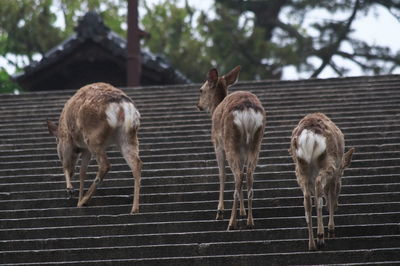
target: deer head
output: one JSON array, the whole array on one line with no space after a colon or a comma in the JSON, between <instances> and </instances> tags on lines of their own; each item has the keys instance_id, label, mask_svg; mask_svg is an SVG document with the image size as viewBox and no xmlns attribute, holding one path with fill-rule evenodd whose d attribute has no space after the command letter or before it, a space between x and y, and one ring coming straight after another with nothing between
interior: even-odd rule
<instances>
[{"instance_id":1,"label":"deer head","mask_svg":"<svg viewBox=\"0 0 400 266\"><path fill-rule=\"evenodd\" d=\"M237 65L235 68L225 75L221 77L218 76L218 71L214 68L208 71L207 75L207 79L200 89L200 97L197 106L198 110L209 110L212 114L216 107L225 98L227 94L228 88L236 83L238 79L239 74L241 67Z\"/></svg>"}]
</instances>

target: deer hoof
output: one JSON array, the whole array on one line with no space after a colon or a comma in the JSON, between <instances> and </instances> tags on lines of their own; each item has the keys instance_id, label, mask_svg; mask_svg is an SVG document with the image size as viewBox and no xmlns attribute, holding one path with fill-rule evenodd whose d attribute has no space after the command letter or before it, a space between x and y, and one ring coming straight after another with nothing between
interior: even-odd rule
<instances>
[{"instance_id":1,"label":"deer hoof","mask_svg":"<svg viewBox=\"0 0 400 266\"><path fill-rule=\"evenodd\" d=\"M319 250L320 249L323 248L325 245L324 239L324 235L322 234L318 234L317 246Z\"/></svg>"},{"instance_id":2,"label":"deer hoof","mask_svg":"<svg viewBox=\"0 0 400 266\"><path fill-rule=\"evenodd\" d=\"M309 244L309 251L316 251L317 250L315 244L315 242L314 241L310 241Z\"/></svg>"},{"instance_id":3,"label":"deer hoof","mask_svg":"<svg viewBox=\"0 0 400 266\"><path fill-rule=\"evenodd\" d=\"M237 225L233 225L229 224L227 230L227 231L236 230L237 229Z\"/></svg>"},{"instance_id":4,"label":"deer hoof","mask_svg":"<svg viewBox=\"0 0 400 266\"><path fill-rule=\"evenodd\" d=\"M86 196L85 196L80 200L78 202L77 207L82 207L87 206L87 204L89 200L90 199Z\"/></svg>"},{"instance_id":5,"label":"deer hoof","mask_svg":"<svg viewBox=\"0 0 400 266\"><path fill-rule=\"evenodd\" d=\"M254 229L255 227L254 223L247 223L247 229Z\"/></svg>"},{"instance_id":6,"label":"deer hoof","mask_svg":"<svg viewBox=\"0 0 400 266\"><path fill-rule=\"evenodd\" d=\"M223 210L218 210L217 213L216 220L223 220L224 212Z\"/></svg>"},{"instance_id":7,"label":"deer hoof","mask_svg":"<svg viewBox=\"0 0 400 266\"><path fill-rule=\"evenodd\" d=\"M253 229L255 227L253 218L248 217L247 220L247 221L246 225L247 229Z\"/></svg>"},{"instance_id":8,"label":"deer hoof","mask_svg":"<svg viewBox=\"0 0 400 266\"><path fill-rule=\"evenodd\" d=\"M78 208L83 207L87 205L87 202L85 202L82 200L78 202L77 207L80 207Z\"/></svg>"},{"instance_id":9,"label":"deer hoof","mask_svg":"<svg viewBox=\"0 0 400 266\"><path fill-rule=\"evenodd\" d=\"M335 238L335 231L333 228L332 230L328 230L328 237L331 238Z\"/></svg>"},{"instance_id":10,"label":"deer hoof","mask_svg":"<svg viewBox=\"0 0 400 266\"><path fill-rule=\"evenodd\" d=\"M139 208L134 208L136 209L132 209L130 213L132 215L139 213Z\"/></svg>"},{"instance_id":11,"label":"deer hoof","mask_svg":"<svg viewBox=\"0 0 400 266\"><path fill-rule=\"evenodd\" d=\"M232 226L228 226L227 231L232 231L236 229L236 228Z\"/></svg>"},{"instance_id":12,"label":"deer hoof","mask_svg":"<svg viewBox=\"0 0 400 266\"><path fill-rule=\"evenodd\" d=\"M72 199L74 194L75 193L74 188L67 188L66 191L67 191L68 199Z\"/></svg>"}]
</instances>

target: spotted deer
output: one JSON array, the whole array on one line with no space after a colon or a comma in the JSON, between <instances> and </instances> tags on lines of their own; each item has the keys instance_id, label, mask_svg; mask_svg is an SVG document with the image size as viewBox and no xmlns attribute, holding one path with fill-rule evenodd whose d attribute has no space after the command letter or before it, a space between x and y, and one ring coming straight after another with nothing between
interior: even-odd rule
<instances>
[{"instance_id":1,"label":"spotted deer","mask_svg":"<svg viewBox=\"0 0 400 266\"><path fill-rule=\"evenodd\" d=\"M329 213L328 233L329 237L334 237L334 212L337 208L338 204L338 199L341 188L341 179L343 172L350 164L354 150L354 148L352 148L344 154L345 141L344 143L344 136L339 128L325 115L321 113L314 113L306 116L302 119L292 133L291 142L291 146L289 150L295 164L295 169L298 183L303 193L304 197L305 218L308 226L309 244L309 250L315 250L324 246L324 229L322 216L323 196L326 200ZM317 234L318 238L316 247L313 234L312 219L311 211L312 207L311 197L315 197L315 203L317 211Z\"/></svg>"},{"instance_id":2,"label":"spotted deer","mask_svg":"<svg viewBox=\"0 0 400 266\"><path fill-rule=\"evenodd\" d=\"M55 136L57 141L57 152L62 165L66 181L67 191L71 198L73 194L73 187L71 180L74 174L75 165L79 156L81 157L79 198L77 206L80 207L87 204L106 174L111 169L106 153L106 148L112 144L116 144L132 171L135 180L134 189L134 198L131 213L139 212L139 199L142 163L139 157L139 144L137 136L140 122L140 115L133 102L124 92L108 84L102 83L94 83L81 88L67 101L60 116L58 125L51 121L47 121L48 129L51 135ZM95 180L84 195L84 183L88 166L93 154L98 164L98 171Z\"/></svg>"},{"instance_id":3,"label":"spotted deer","mask_svg":"<svg viewBox=\"0 0 400 266\"><path fill-rule=\"evenodd\" d=\"M256 96L250 92L240 91L228 94L228 87L232 86L238 79L241 66L237 66L226 75L219 77L216 69L210 69L207 75L207 79L200 89L200 97L197 106L199 110L208 110L212 116L212 130L211 134L212 140L215 150L219 171L219 182L220 186L218 206L216 220L223 219L224 203L224 188L226 176L225 171L225 160L227 160L234 176L235 184L232 210L228 228L228 230L237 229L237 203L240 202L240 215L244 217L246 214L244 204L242 184L246 167L246 176L248 204L247 226L251 228L254 224L252 210L253 188L253 174L258 160L261 143L263 136L266 118L262 104Z\"/></svg>"}]
</instances>

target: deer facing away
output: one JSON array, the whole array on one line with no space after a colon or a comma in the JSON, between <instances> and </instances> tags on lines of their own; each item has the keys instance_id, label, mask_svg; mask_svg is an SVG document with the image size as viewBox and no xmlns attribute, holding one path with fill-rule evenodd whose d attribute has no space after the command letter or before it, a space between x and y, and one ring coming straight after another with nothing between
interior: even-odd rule
<instances>
[{"instance_id":1,"label":"deer facing away","mask_svg":"<svg viewBox=\"0 0 400 266\"><path fill-rule=\"evenodd\" d=\"M110 168L110 164L106 154L106 148L112 144L116 144L120 150L124 158L131 169L135 180L134 191L134 198L131 213L135 213L139 211L139 200L141 173L142 162L139 157L139 145L137 134L140 122L140 114L129 97L122 91L108 84L102 83L95 83L83 87L76 92L66 103L62 111L58 125L51 121L47 121L49 132L56 137L57 143L57 150L63 169L66 181L67 191L72 198L73 190L71 180L74 174L74 170L77 159L81 155L80 179L79 198L77 206L80 207L86 205L95 192L97 188ZM93 154L98 164L98 171L95 179L86 193L84 195L84 183L89 162Z\"/></svg>"},{"instance_id":2,"label":"deer facing away","mask_svg":"<svg viewBox=\"0 0 400 266\"><path fill-rule=\"evenodd\" d=\"M237 228L237 203L240 202L240 216L246 216L246 212L244 206L242 184L244 176L244 168L246 168L246 177L248 200L248 206L247 227L254 227L252 211L253 187L253 174L257 163L266 120L265 112L261 103L255 95L249 92L239 91L232 93L228 95L228 87L232 86L237 80L240 70L240 66L238 66L225 75L220 78L216 69L211 69L207 75L207 80L200 89L200 98L197 106L199 110L209 110L212 116L212 140L215 150L219 171L219 180L220 186L219 197L219 201L216 219L223 219L224 203L224 186L226 177L225 170L225 160L227 160L234 176L235 184L232 210L228 228L228 230Z\"/></svg>"},{"instance_id":3,"label":"deer facing away","mask_svg":"<svg viewBox=\"0 0 400 266\"><path fill-rule=\"evenodd\" d=\"M300 121L297 127L293 130L291 140L291 146L289 150L295 164L297 181L303 193L304 197L305 218L308 226L309 244L309 250L316 250L316 246L313 235L312 220L312 206L311 197L315 196L315 203L317 211L317 234L318 238L317 243L317 247L320 248L324 246L324 229L322 216L323 196L327 201L327 207L329 211L329 215L328 232L330 237L334 237L334 212L337 208L339 195L341 188L341 179L343 172L350 164L354 150L352 147L348 152L344 153L344 137L340 129L325 115L321 113L314 113L306 116Z\"/></svg>"}]
</instances>

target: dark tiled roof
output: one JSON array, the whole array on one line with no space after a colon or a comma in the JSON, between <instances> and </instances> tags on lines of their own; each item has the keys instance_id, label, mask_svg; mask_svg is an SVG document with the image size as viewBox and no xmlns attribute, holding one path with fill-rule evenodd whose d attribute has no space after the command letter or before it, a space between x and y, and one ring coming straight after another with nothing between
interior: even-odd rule
<instances>
[{"instance_id":1,"label":"dark tiled roof","mask_svg":"<svg viewBox=\"0 0 400 266\"><path fill-rule=\"evenodd\" d=\"M47 52L39 62L35 62L25 67L23 72L13 75L13 79L17 81L29 79L31 77L38 74L42 70L48 68L74 53L79 48L82 43L91 41L97 44L114 57L125 63L126 59L126 47L127 43L125 39L109 29L103 22L102 18L95 12L88 12L80 21L73 34L57 46ZM192 82L179 71L175 69L160 55L156 55L146 50L142 49L141 53L142 67L144 72L152 72L152 76L158 76L159 82L164 85L171 84L186 84ZM155 81L153 84L157 84Z\"/></svg>"},{"instance_id":2,"label":"dark tiled roof","mask_svg":"<svg viewBox=\"0 0 400 266\"><path fill-rule=\"evenodd\" d=\"M210 137L210 119L208 114L195 110L200 85L162 86L146 88L129 88L125 90L134 101L141 113L140 153L143 164L140 214L130 215L134 182L131 172L119 152L112 149L108 154L112 167L88 207L76 208L77 198L67 199L64 177L57 156L55 141L48 133L45 119L57 120L63 105L74 91L35 92L18 95L0 95L0 264L45 264L136 265L295 265L348 264L355 265L399 263L400 241L400 75L319 80L240 82L230 89L252 91L259 97L267 112L267 123L258 165L255 172L253 211L256 229L226 232L233 194L233 177L228 173L225 196L226 204L225 220L215 221L218 196L218 170ZM305 114L318 111L326 113L344 132L347 150L351 146L357 148L350 168L345 170L339 204L335 219L337 234L335 239L326 239L326 247L320 252L307 252L307 233L302 194L296 182L293 163L288 153L291 131ZM97 169L93 161L86 178L92 183ZM78 178L74 177L74 186L78 188Z\"/></svg>"}]
</instances>

